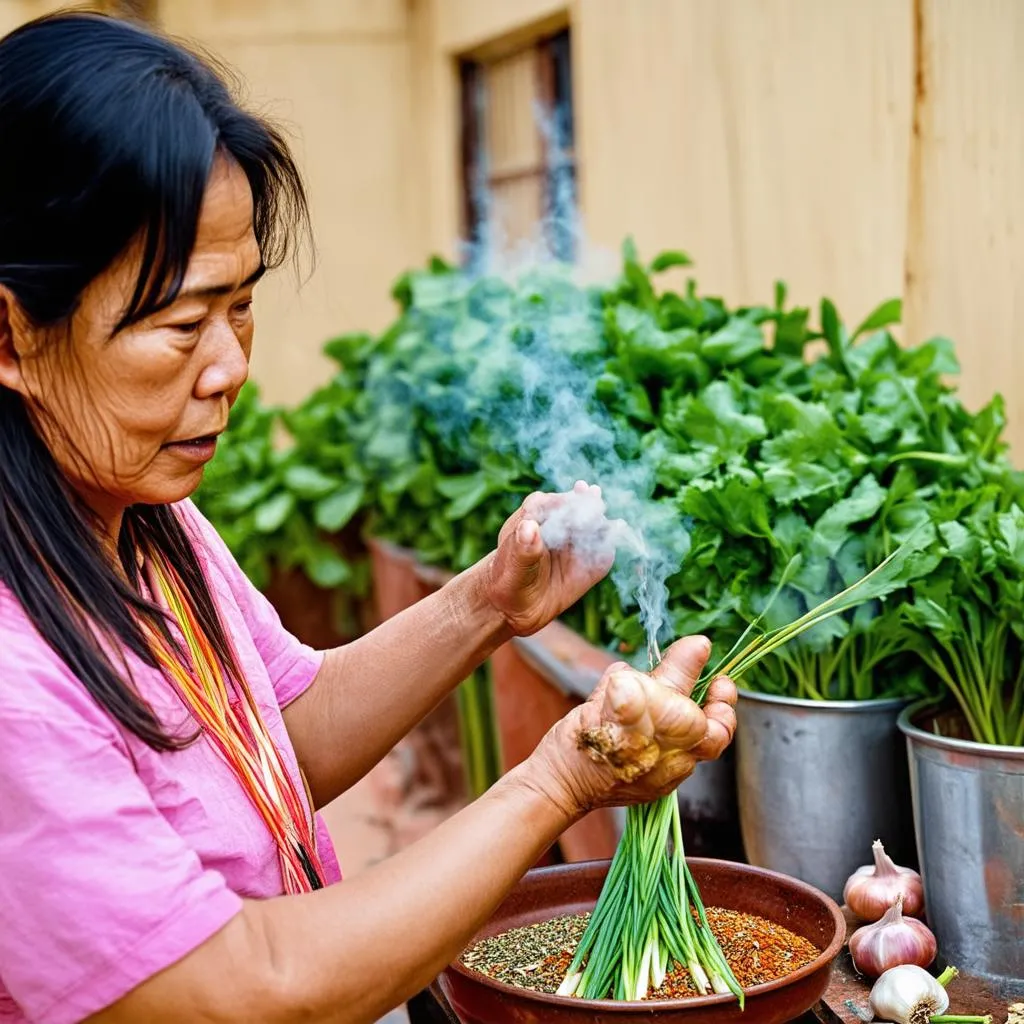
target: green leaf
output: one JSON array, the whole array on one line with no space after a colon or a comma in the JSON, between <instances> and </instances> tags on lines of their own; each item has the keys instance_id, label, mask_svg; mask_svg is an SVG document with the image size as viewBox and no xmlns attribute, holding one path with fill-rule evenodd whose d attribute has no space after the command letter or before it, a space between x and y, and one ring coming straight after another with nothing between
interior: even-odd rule
<instances>
[{"instance_id":1,"label":"green leaf","mask_svg":"<svg viewBox=\"0 0 1024 1024\"><path fill-rule=\"evenodd\" d=\"M246 511L263 498L273 487L275 483L271 480L256 480L243 484L229 493L225 501L225 507L233 513L241 513Z\"/></svg>"},{"instance_id":2,"label":"green leaf","mask_svg":"<svg viewBox=\"0 0 1024 1024\"><path fill-rule=\"evenodd\" d=\"M1018 568L1024 565L1024 512L1018 506L1014 506L1010 512L997 515L996 523L998 534L1007 555L1014 566Z\"/></svg>"},{"instance_id":3,"label":"green leaf","mask_svg":"<svg viewBox=\"0 0 1024 1024\"><path fill-rule=\"evenodd\" d=\"M960 372L959 362L956 356L952 342L948 338L936 337L918 346L902 351L900 359L900 370L910 377L923 378L935 375L954 375Z\"/></svg>"},{"instance_id":4,"label":"green leaf","mask_svg":"<svg viewBox=\"0 0 1024 1024\"><path fill-rule=\"evenodd\" d=\"M282 526L295 507L295 496L289 492L280 492L258 506L254 514L254 525L257 531L264 534L274 533Z\"/></svg>"},{"instance_id":5,"label":"green leaf","mask_svg":"<svg viewBox=\"0 0 1024 1024\"><path fill-rule=\"evenodd\" d=\"M949 555L958 559L976 558L980 550L979 539L975 536L960 522L952 521L940 524L938 529Z\"/></svg>"},{"instance_id":6,"label":"green leaf","mask_svg":"<svg viewBox=\"0 0 1024 1024\"><path fill-rule=\"evenodd\" d=\"M329 533L338 532L348 524L359 509L364 499L365 489L361 483L349 483L316 503L314 510L314 520L319 528Z\"/></svg>"},{"instance_id":7,"label":"green leaf","mask_svg":"<svg viewBox=\"0 0 1024 1024\"><path fill-rule=\"evenodd\" d=\"M776 322L773 351L780 355L802 359L804 348L810 336L807 325L809 314L808 309L795 309L783 314Z\"/></svg>"},{"instance_id":8,"label":"green leaf","mask_svg":"<svg viewBox=\"0 0 1024 1024\"><path fill-rule=\"evenodd\" d=\"M726 366L734 366L764 349L765 341L761 328L744 317L736 317L729 320L726 325L705 339L701 346L701 354L710 361Z\"/></svg>"},{"instance_id":9,"label":"green leaf","mask_svg":"<svg viewBox=\"0 0 1024 1024\"><path fill-rule=\"evenodd\" d=\"M864 333L882 328L901 321L902 317L902 300L898 298L892 298L882 303L866 317L853 334L854 339Z\"/></svg>"},{"instance_id":10,"label":"green leaf","mask_svg":"<svg viewBox=\"0 0 1024 1024\"><path fill-rule=\"evenodd\" d=\"M491 495L492 481L482 473L463 476L443 478L437 482L437 490L445 497L451 499L446 511L446 517L453 521L461 519L479 507Z\"/></svg>"},{"instance_id":11,"label":"green leaf","mask_svg":"<svg viewBox=\"0 0 1024 1024\"><path fill-rule=\"evenodd\" d=\"M822 332L834 355L838 355L842 348L841 327L837 311L833 302L826 298L821 301L820 314Z\"/></svg>"},{"instance_id":12,"label":"green leaf","mask_svg":"<svg viewBox=\"0 0 1024 1024\"><path fill-rule=\"evenodd\" d=\"M297 496L307 499L316 499L332 492L337 486L337 480L323 473L314 467L302 465L293 465L286 469L284 475L284 482Z\"/></svg>"},{"instance_id":13,"label":"green leaf","mask_svg":"<svg viewBox=\"0 0 1024 1024\"><path fill-rule=\"evenodd\" d=\"M702 396L689 404L682 422L682 433L693 443L702 443L718 449L723 452L745 452L750 444L767 436L766 422L759 416L743 413L731 387L725 381L715 381L704 390Z\"/></svg>"},{"instance_id":14,"label":"green leaf","mask_svg":"<svg viewBox=\"0 0 1024 1024\"><path fill-rule=\"evenodd\" d=\"M882 506L887 492L872 475L865 475L857 484L849 496L835 503L822 515L814 526L812 550L818 556L834 557L847 538L851 527L874 516Z\"/></svg>"},{"instance_id":15,"label":"green leaf","mask_svg":"<svg viewBox=\"0 0 1024 1024\"><path fill-rule=\"evenodd\" d=\"M341 586L350 581L352 574L349 564L329 545L324 544L312 547L306 552L302 565L309 578L320 587L329 589Z\"/></svg>"},{"instance_id":16,"label":"green leaf","mask_svg":"<svg viewBox=\"0 0 1024 1024\"><path fill-rule=\"evenodd\" d=\"M680 250L669 250L661 253L651 262L649 269L651 273L659 273L674 267L683 267L692 265L693 261L686 253Z\"/></svg>"}]
</instances>

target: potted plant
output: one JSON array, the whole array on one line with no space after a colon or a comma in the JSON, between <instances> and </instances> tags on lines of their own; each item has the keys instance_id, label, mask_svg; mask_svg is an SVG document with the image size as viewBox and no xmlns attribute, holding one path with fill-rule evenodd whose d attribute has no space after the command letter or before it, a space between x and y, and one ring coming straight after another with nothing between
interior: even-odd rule
<instances>
[{"instance_id":1,"label":"potted plant","mask_svg":"<svg viewBox=\"0 0 1024 1024\"><path fill-rule=\"evenodd\" d=\"M332 523L362 510L381 590L403 607L419 592L425 565L456 572L486 554L505 519L529 492L595 474L610 485L613 508L674 527L657 539L656 589L664 588L665 635L701 631L726 647L758 615L795 558L799 563L772 615L784 615L817 602L884 558L921 520L939 488L966 488L1007 476L999 401L971 416L942 379L957 369L949 343L939 339L903 350L887 330L900 316L899 301L883 302L850 336L829 301L821 304L819 331L810 329L808 310L787 308L785 286L777 286L774 305L733 309L698 292L692 280L682 292L655 290L653 274L690 261L674 251L643 265L627 242L620 277L601 285L580 286L563 265L532 267L515 277L469 276L439 261L402 277L394 289L400 316L379 338L350 335L328 344L339 371L331 383L287 421L313 474L302 482L311 493L334 475L334 489L312 499L329 505ZM744 684L736 749L743 841L753 862L794 873L836 895L872 840L880 835L898 859L913 860L908 785L895 722L901 709L928 686L903 608L914 581L909 575L885 600L822 625L797 645L767 660ZM498 768L494 732L501 732L507 762L527 736L540 735L577 698L519 648L502 651L490 663L497 697L484 676L462 690L462 722L498 720L480 731L478 789ZM648 658L632 579L620 572L564 617L604 657ZM679 794L683 801L705 780L713 819L732 821L736 789L730 760L706 767ZM822 783L826 758L840 758L844 768ZM794 845L795 833L815 839Z\"/></svg>"},{"instance_id":2,"label":"potted plant","mask_svg":"<svg viewBox=\"0 0 1024 1024\"><path fill-rule=\"evenodd\" d=\"M958 369L949 342L938 338L912 348L901 348L888 329L900 316L899 301L884 302L850 335L828 299L821 304L820 331L811 331L807 309L786 310L784 288L778 287L774 309L733 311L708 335L653 346L651 331L623 332L622 356L615 366L617 393L628 393L650 373L651 360L677 360L683 380L648 403L659 411L643 442L664 494L690 523L690 552L667 584L675 634L701 630L726 643L756 617L795 557L801 561L769 615L784 618L817 602L878 562L916 529L940 487L970 490L984 480L1009 481L1001 400L995 399L976 415L966 411L944 379ZM756 864L794 874L837 896L873 839L880 836L904 862L914 859L909 786L896 723L900 710L932 685L912 652L913 637L901 612L915 576L928 573L930 562L923 554L892 594L864 609L834 618L766 662L743 684L736 745L740 815L746 854ZM637 616L619 614L610 623L627 650L641 647ZM770 349L762 333L770 325L775 335Z\"/></svg>"},{"instance_id":3,"label":"potted plant","mask_svg":"<svg viewBox=\"0 0 1024 1024\"><path fill-rule=\"evenodd\" d=\"M947 699L941 704L926 702L904 710L898 723L906 738L912 783L915 822L928 916L944 960L1001 982L1024 980L1024 680L1024 578L1024 511L1001 483L991 483L971 493L947 493L935 510L937 565L928 577L917 581L905 615L917 635L916 650L942 686Z\"/></svg>"},{"instance_id":4,"label":"potted plant","mask_svg":"<svg viewBox=\"0 0 1024 1024\"><path fill-rule=\"evenodd\" d=\"M873 839L882 838L899 861L914 863L908 772L899 745L897 718L911 700L934 690L934 681L914 658L915 638L904 611L913 591L935 569L935 554L924 553L895 591L875 605L835 619L767 662L742 691L736 745L741 826L750 861L798 876L838 898L848 875L860 864ZM810 365L811 394L800 403L801 433L780 444L786 431L762 442L756 470L766 492L794 486L803 492L785 508L776 506L765 515L783 560L798 552L804 564L788 589L790 601L808 603L879 560L926 521L944 489L969 493L987 479L1008 487L1012 476L1001 435L1004 419L998 397L976 415L967 412L943 379L958 370L949 343L940 338L912 348L900 348L885 327L899 316L896 304L881 307L850 337L828 303L823 303L821 319L828 352ZM795 396L782 395L763 404L769 424L775 402L796 410Z\"/></svg>"}]
</instances>

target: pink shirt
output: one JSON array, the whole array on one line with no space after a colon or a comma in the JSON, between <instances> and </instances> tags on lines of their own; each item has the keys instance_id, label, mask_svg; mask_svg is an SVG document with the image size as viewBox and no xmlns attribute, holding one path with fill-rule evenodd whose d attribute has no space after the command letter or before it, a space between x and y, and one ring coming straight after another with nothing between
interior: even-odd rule
<instances>
[{"instance_id":1,"label":"pink shirt","mask_svg":"<svg viewBox=\"0 0 1024 1024\"><path fill-rule=\"evenodd\" d=\"M73 1023L107 1006L202 943L240 911L243 897L265 898L283 893L276 849L266 827L231 773L205 738L178 752L158 753L114 723L36 632L12 594L0 584L0 1022ZM194 537L196 550L265 721L301 791L294 753L279 710L310 686L322 656L297 641L283 627L270 603L249 583L219 537L189 501L177 506ZM138 690L165 724L181 723L184 708L161 675L128 655ZM341 873L326 829L318 815L318 838L328 880L339 881Z\"/></svg>"}]
</instances>

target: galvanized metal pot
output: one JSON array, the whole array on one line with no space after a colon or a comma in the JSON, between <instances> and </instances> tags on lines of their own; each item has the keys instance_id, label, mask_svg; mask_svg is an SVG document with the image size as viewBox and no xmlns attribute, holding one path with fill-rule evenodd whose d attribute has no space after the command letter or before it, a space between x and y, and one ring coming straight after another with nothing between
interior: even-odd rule
<instances>
[{"instance_id":1,"label":"galvanized metal pot","mask_svg":"<svg viewBox=\"0 0 1024 1024\"><path fill-rule=\"evenodd\" d=\"M934 735L915 725L928 708L920 703L903 711L899 719L909 757L917 840L929 923L935 932L943 962L1000 981L1024 981L1024 748L989 745Z\"/></svg>"},{"instance_id":2,"label":"galvanized metal pot","mask_svg":"<svg viewBox=\"0 0 1024 1024\"><path fill-rule=\"evenodd\" d=\"M858 867L871 861L871 842L880 838L895 862L910 866L916 864L908 771L897 719L907 700L823 701L778 697L741 690L737 709L738 727L735 740L740 823L746 855L751 864L794 876L840 900L846 879Z\"/></svg>"}]
</instances>

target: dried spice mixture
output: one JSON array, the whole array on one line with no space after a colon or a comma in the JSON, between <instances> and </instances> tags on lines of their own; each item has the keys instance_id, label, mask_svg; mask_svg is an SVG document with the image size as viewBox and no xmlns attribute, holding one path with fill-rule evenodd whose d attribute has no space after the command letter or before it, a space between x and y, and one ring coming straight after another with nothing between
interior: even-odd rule
<instances>
[{"instance_id":1,"label":"dried spice mixture","mask_svg":"<svg viewBox=\"0 0 1024 1024\"><path fill-rule=\"evenodd\" d=\"M481 941L468 949L461 958L464 966L495 979L525 989L554 994L564 978L575 949L587 926L589 914L563 916L529 926L513 929ZM816 946L783 927L757 916L709 906L707 910L708 921L741 987L745 989L783 977L812 962L821 952ZM670 969L662 987L650 993L650 998L673 998L697 995L686 970L677 965Z\"/></svg>"}]
</instances>

